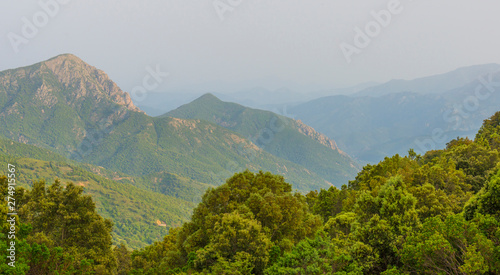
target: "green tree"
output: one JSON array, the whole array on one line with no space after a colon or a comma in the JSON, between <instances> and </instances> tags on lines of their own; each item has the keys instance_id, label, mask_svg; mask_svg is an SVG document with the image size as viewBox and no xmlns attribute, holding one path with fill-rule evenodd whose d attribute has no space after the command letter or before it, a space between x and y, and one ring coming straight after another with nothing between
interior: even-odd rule
<instances>
[{"instance_id":1,"label":"green tree","mask_svg":"<svg viewBox=\"0 0 500 275\"><path fill-rule=\"evenodd\" d=\"M498 170L496 174L492 176L490 180L489 180L475 197L471 199L465 207L465 214L468 219L472 219L476 213L484 214L488 214L498 218L500 218L500 170Z\"/></svg>"},{"instance_id":2,"label":"green tree","mask_svg":"<svg viewBox=\"0 0 500 275\"><path fill-rule=\"evenodd\" d=\"M265 274L271 275L278 274L333 274L337 272L347 272L350 274L362 274L361 269L353 260L349 255L341 253L332 243L328 241L328 238L320 235L319 233L314 239L307 238L299 243L289 252L280 257L276 263L265 270Z\"/></svg>"},{"instance_id":3,"label":"green tree","mask_svg":"<svg viewBox=\"0 0 500 275\"><path fill-rule=\"evenodd\" d=\"M276 254L270 255L271 247L277 247L272 251L290 251L293 245L308 237L312 237L321 226L321 218L310 212L306 197L298 193L292 193L291 185L285 182L282 176L273 175L269 173L253 173L247 170L232 177L224 184L214 189L207 190L198 206L194 209L191 221L186 223L177 231L171 231L170 237L165 237L164 241L132 254L134 270L158 272L160 266L165 270L181 269L187 271L219 270L224 266L239 266L243 269L250 268L254 274L261 274L272 256L276 258Z\"/></svg>"},{"instance_id":4,"label":"green tree","mask_svg":"<svg viewBox=\"0 0 500 275\"><path fill-rule=\"evenodd\" d=\"M462 170L467 176L466 181L472 188L476 192L480 190L490 175L495 169L496 166L500 159L499 151L491 149L489 145L482 144L479 142L457 142L451 146L449 145L447 151L442 155L445 157L453 160L456 164L456 169Z\"/></svg>"},{"instance_id":5,"label":"green tree","mask_svg":"<svg viewBox=\"0 0 500 275\"><path fill-rule=\"evenodd\" d=\"M128 275L131 270L131 253L128 249L125 244L121 243L121 244L115 247L114 249L114 253L117 260L117 275Z\"/></svg>"},{"instance_id":6,"label":"green tree","mask_svg":"<svg viewBox=\"0 0 500 275\"><path fill-rule=\"evenodd\" d=\"M91 260L95 272L112 274L116 268L116 260L111 248L112 242L112 222L104 219L96 213L95 204L90 196L83 194L83 189L71 183L64 186L58 181L47 187L44 181L38 181L33 184L32 190L26 190L22 189L18 191L21 195L18 214L21 220L31 224L33 228L32 234L43 234L47 241L40 247L54 248L59 247L74 256L73 261L80 262L84 265Z\"/></svg>"},{"instance_id":7,"label":"green tree","mask_svg":"<svg viewBox=\"0 0 500 275\"><path fill-rule=\"evenodd\" d=\"M479 142L484 141L493 149L500 149L500 112L496 112L494 115L484 121L483 124L476 135L475 140Z\"/></svg>"},{"instance_id":8,"label":"green tree","mask_svg":"<svg viewBox=\"0 0 500 275\"><path fill-rule=\"evenodd\" d=\"M321 216L325 222L331 217L333 217L341 212L344 208L344 202L352 192L351 193L345 184L340 190L337 188L332 186L327 190L320 190L312 205L311 209L313 213Z\"/></svg>"},{"instance_id":9,"label":"green tree","mask_svg":"<svg viewBox=\"0 0 500 275\"><path fill-rule=\"evenodd\" d=\"M261 274L269 259L269 254L272 244L268 237L263 231L262 227L259 222L253 219L248 219L236 212L224 214L220 222L216 223L210 239L210 244L204 248L197 251L197 255L195 263L196 268L202 270L210 270L212 265L218 266L219 270L223 265L229 265L245 267L249 271L253 271L258 274ZM244 264L241 262L244 258Z\"/></svg>"},{"instance_id":10,"label":"green tree","mask_svg":"<svg viewBox=\"0 0 500 275\"><path fill-rule=\"evenodd\" d=\"M475 224L467 221L459 214L448 216L444 221L438 217L434 217L427 219L423 226L422 230L412 233L404 244L400 254L404 267L404 271L428 274L436 274L440 273L453 274L472 274L476 273L480 274L490 270L488 265L479 263L489 263L493 262L493 257L494 244L484 236Z\"/></svg>"}]
</instances>

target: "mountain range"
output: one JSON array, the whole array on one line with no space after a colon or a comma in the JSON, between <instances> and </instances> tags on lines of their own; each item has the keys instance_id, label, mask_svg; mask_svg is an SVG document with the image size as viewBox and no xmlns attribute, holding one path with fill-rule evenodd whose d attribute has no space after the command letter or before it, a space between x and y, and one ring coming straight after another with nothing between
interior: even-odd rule
<instances>
[{"instance_id":1,"label":"mountain range","mask_svg":"<svg viewBox=\"0 0 500 275\"><path fill-rule=\"evenodd\" d=\"M185 221L205 190L221 184L234 173L248 169L252 171L264 170L281 175L297 190L303 192L345 184L356 175L360 167L346 154L339 149L334 141L301 122L271 113L221 101L209 94L162 116L152 118L134 105L129 95L123 91L102 71L84 62L74 55L64 54L34 65L0 72L0 134L2 150L0 155L5 163L13 161L23 168L19 170L20 184L26 186L28 181L43 178L48 181L59 180L76 182L94 197L99 213L115 222L115 242L123 241L133 248L141 247L160 238L169 227L176 226Z\"/></svg>"},{"instance_id":2,"label":"mountain range","mask_svg":"<svg viewBox=\"0 0 500 275\"><path fill-rule=\"evenodd\" d=\"M205 190L219 185L236 172L265 170L283 176L297 191L302 192L346 184L355 177L361 166L357 163L376 162L389 154L406 154L410 147L423 152L444 146L445 142L457 136L466 136L475 133L483 120L495 112L500 101L497 84L500 80L499 65L493 64L464 68L445 74L407 81L392 81L367 88L363 85L345 91L348 95L328 96L287 107L283 115L221 100L213 94L206 94L182 106L155 117L149 116L134 104L128 94L120 89L105 73L70 54L64 54L34 65L0 72L0 165L15 163L19 166L18 177L21 186L29 187L29 182L36 180L75 182L95 199L99 213L115 223L114 242L126 242L132 248L143 247L161 238L170 227L179 225L186 221Z\"/></svg>"},{"instance_id":3,"label":"mountain range","mask_svg":"<svg viewBox=\"0 0 500 275\"><path fill-rule=\"evenodd\" d=\"M175 109L180 106L188 103L203 95L205 93L210 93L224 101L237 103L248 107L279 112L286 106L291 106L302 103L322 97L332 95L352 95L362 90L380 84L376 82L366 82L351 87L324 89L302 87L301 92L284 87L277 89L271 89L257 86L251 88L243 89L230 93L223 93L216 89L204 88L195 91L191 90L173 90L160 92L154 91L148 92L146 96L137 101L137 106L151 116L158 116Z\"/></svg>"},{"instance_id":4,"label":"mountain range","mask_svg":"<svg viewBox=\"0 0 500 275\"><path fill-rule=\"evenodd\" d=\"M298 119L337 142L338 146L360 163L376 163L388 155L399 154L404 155L411 147L420 153L434 149L444 148L448 139L459 136L472 136L479 128L483 120L491 116L495 111L500 99L494 93L486 99L479 99L474 95L476 87L484 85L485 79L498 75L500 64L484 64L459 68L449 72L409 80L395 79L382 84L370 82L344 89L336 89L320 92L309 91L305 96L285 88L274 91L264 88L251 88L228 94L213 92L218 98L256 108L268 110ZM150 105L159 106L169 100L170 95L151 94L151 101L144 105L148 112L158 115L162 112L158 109L151 109ZM497 86L489 88L495 90ZM183 101L176 101L177 105Z\"/></svg>"},{"instance_id":5,"label":"mountain range","mask_svg":"<svg viewBox=\"0 0 500 275\"><path fill-rule=\"evenodd\" d=\"M149 117L134 105L127 93L123 92L105 73L85 63L74 55L63 55L28 67L2 72L0 76L0 120L5 126L0 132L6 138L52 150L67 157L136 176L141 176L164 171L173 172L199 182L220 184L227 176L244 169L267 170L284 175L299 190L305 191L334 184L338 185L355 175L357 169L349 158L340 154L335 147L315 139L316 132L309 128L292 128L303 140L296 145L304 146L304 153L311 146L321 146L338 156L337 167L330 168L340 176L324 178L305 168L302 164L307 164L307 160L299 160L301 156L281 158L284 154L294 154L298 152L279 152L262 149L242 135L259 131L262 125L253 125L245 131L241 126L239 132L228 129L201 117L174 118L169 116ZM212 102L204 101L206 109L213 109ZM298 133L300 129L312 134Z\"/></svg>"}]
</instances>

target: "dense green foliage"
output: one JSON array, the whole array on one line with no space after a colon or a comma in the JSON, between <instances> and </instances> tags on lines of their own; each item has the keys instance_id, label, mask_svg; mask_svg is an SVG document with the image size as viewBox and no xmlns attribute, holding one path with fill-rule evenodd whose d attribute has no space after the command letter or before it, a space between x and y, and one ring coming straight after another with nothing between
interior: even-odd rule
<instances>
[{"instance_id":1,"label":"dense green foliage","mask_svg":"<svg viewBox=\"0 0 500 275\"><path fill-rule=\"evenodd\" d=\"M475 140L459 138L450 142L445 150L429 151L423 157L410 150L407 157L396 155L374 165L366 165L356 178L340 189L333 187L305 194L293 193L282 177L264 173L243 172L232 177L225 184L207 192L193 214L191 221L167 235L163 240L132 254L132 274L373 274L500 274L500 169L496 135L500 135L500 112L484 123Z\"/></svg>"},{"instance_id":2,"label":"dense green foliage","mask_svg":"<svg viewBox=\"0 0 500 275\"><path fill-rule=\"evenodd\" d=\"M187 119L200 119L212 122L250 138L257 146L274 155L302 166L322 177L336 186L340 186L348 180L353 178L358 171L358 164L335 148L330 147L328 138L318 133L311 128L293 119L267 111L248 108L238 104L221 101L211 94L206 94L196 100L167 113L160 117L173 117Z\"/></svg>"},{"instance_id":3,"label":"dense green foliage","mask_svg":"<svg viewBox=\"0 0 500 275\"><path fill-rule=\"evenodd\" d=\"M450 142L445 150L427 152L423 157L410 150L407 156L388 157L378 164L365 166L356 178L340 189L333 187L303 194L292 191L292 187L282 176L269 173L245 171L234 175L221 186L208 189L193 212L191 220L169 230L162 240L144 248L130 252L124 244L112 248L112 223L98 215L96 205L89 196L83 195L84 189L72 183L63 185L58 181L48 187L43 181L36 181L30 190L18 187L16 199L18 210L16 225L16 267L9 267L5 261L0 267L4 273L21 274L313 274L500 274L500 169L496 137L500 132L500 112L485 123L474 140L458 138ZM8 242L7 206L4 201L2 211L3 253L7 253ZM7 194L7 178L0 178L3 195ZM54 171L65 170L54 161L49 163ZM170 174L161 174L168 182L175 181Z\"/></svg>"},{"instance_id":4,"label":"dense green foliage","mask_svg":"<svg viewBox=\"0 0 500 275\"><path fill-rule=\"evenodd\" d=\"M7 206L7 201L2 200L1 209L0 255L4 259L0 264L0 273L5 274L115 274L118 263L116 253L112 249L112 222L98 215L91 197L83 194L83 188L70 184L63 186L57 181L48 187L43 181L35 182L32 189L17 188L14 195L7 187L7 177L0 177L0 184L2 197L10 197L9 201L15 201L17 215L6 215L12 205ZM13 247L15 251L15 260L6 256L12 256ZM16 238L11 238L14 231Z\"/></svg>"},{"instance_id":5,"label":"dense green foliage","mask_svg":"<svg viewBox=\"0 0 500 275\"><path fill-rule=\"evenodd\" d=\"M283 177L261 172L256 174L246 171L232 177L223 185L215 189L209 189L205 194L202 201L194 211L191 222L186 223L180 230L167 236L165 240L133 254L133 266L138 273L145 272L163 274L169 270L184 269L192 266L195 270L217 272L224 269L229 275L238 267L249 272L253 270L262 273L274 251L282 251L290 249L293 245L306 237L311 237L321 224L320 217L310 213L304 196L298 193L292 194L291 185L285 182Z\"/></svg>"}]
</instances>

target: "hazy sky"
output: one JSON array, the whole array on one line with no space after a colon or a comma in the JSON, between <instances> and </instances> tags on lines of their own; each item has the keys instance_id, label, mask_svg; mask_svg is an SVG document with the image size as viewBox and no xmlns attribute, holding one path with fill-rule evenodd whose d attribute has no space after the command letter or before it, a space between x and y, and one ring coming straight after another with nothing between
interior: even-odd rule
<instances>
[{"instance_id":1,"label":"hazy sky","mask_svg":"<svg viewBox=\"0 0 500 275\"><path fill-rule=\"evenodd\" d=\"M0 70L32 64L62 53L73 53L88 63L105 71L126 91L140 84L147 73L146 67L158 68L170 74L154 91L170 91L176 89L213 89L219 85L221 90L265 86L276 88L282 85L292 88L309 87L341 87L368 81L382 82L395 78L409 79L448 71L459 67L485 63L500 63L500 2L496 0L400 0L327 0L152 0L51 0L29 1L5 0L0 2ZM352 51L350 64L341 50L342 44ZM379 24L375 18L374 13L379 14ZM355 28L363 31L362 35L356 33ZM359 44L353 42L357 34Z\"/></svg>"}]
</instances>

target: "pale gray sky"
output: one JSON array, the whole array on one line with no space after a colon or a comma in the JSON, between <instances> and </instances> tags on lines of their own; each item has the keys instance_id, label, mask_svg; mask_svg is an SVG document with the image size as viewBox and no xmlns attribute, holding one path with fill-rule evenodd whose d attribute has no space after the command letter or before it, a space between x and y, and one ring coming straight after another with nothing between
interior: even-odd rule
<instances>
[{"instance_id":1,"label":"pale gray sky","mask_svg":"<svg viewBox=\"0 0 500 275\"><path fill-rule=\"evenodd\" d=\"M301 0L141 0L51 0L29 1L6 0L0 2L0 70L32 64L62 53L73 53L88 63L105 71L126 91L140 84L147 72L145 68L158 66L171 74L155 91L166 91L183 88L190 89L214 88L220 85L221 89L240 89L256 86L288 86L293 89L299 87L338 87L369 81L385 81L395 78L409 79L448 71L459 67L485 63L500 63L500 15L500 2L496 0L400 0ZM374 37L359 48L354 44L355 28L364 29L368 26ZM375 23L372 13L392 9L391 22ZM349 64L339 46L344 42L358 48ZM23 26L33 23L38 30L35 34L28 32L28 37L22 33ZM18 45L15 53L11 40L14 36ZM48 3L48 12L39 4Z\"/></svg>"}]
</instances>

